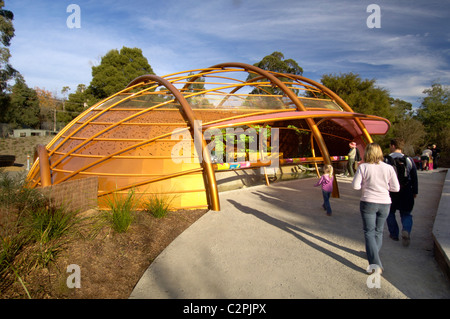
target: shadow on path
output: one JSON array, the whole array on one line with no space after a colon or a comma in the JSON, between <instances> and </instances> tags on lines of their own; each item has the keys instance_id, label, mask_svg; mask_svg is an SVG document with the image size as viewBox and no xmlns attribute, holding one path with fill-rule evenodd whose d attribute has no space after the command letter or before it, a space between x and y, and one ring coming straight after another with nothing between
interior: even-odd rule
<instances>
[{"instance_id":1,"label":"shadow on path","mask_svg":"<svg viewBox=\"0 0 450 319\"><path fill-rule=\"evenodd\" d=\"M350 268L359 272L366 273L364 269L345 258L313 242L309 240L300 234L299 233L312 237L323 242L324 243L342 250L349 253L353 254L358 257L365 258L365 253L356 251L352 249L339 245L298 227L289 223L280 220L272 217L258 210L241 204L228 198L228 202L235 206L237 209L246 214L251 214L260 219L292 235L306 244Z\"/></svg>"}]
</instances>

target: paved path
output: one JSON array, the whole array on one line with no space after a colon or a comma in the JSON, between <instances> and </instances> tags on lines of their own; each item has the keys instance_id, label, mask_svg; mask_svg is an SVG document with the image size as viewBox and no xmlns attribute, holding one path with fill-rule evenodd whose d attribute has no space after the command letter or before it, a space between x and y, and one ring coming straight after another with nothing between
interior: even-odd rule
<instances>
[{"instance_id":1,"label":"paved path","mask_svg":"<svg viewBox=\"0 0 450 319\"><path fill-rule=\"evenodd\" d=\"M386 226L381 256L385 270L380 281L380 288L368 288L365 270L367 265L359 206L360 192L351 189L351 179L339 178L340 198L331 198L333 216L327 217L321 207L321 191L313 186L317 179L297 180L220 193L221 212L208 212L172 242L158 257L143 275L129 298L361 298L450 298L450 285L434 258L431 232L446 172L419 172L419 194L413 211L414 223L410 246L406 248L399 242L389 240Z\"/></svg>"}]
</instances>

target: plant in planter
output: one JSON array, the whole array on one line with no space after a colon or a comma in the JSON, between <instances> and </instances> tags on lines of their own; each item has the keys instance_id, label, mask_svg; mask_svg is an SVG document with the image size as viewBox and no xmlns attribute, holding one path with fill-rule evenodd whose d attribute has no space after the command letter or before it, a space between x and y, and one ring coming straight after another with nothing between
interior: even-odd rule
<instances>
[{"instance_id":1,"label":"plant in planter","mask_svg":"<svg viewBox=\"0 0 450 319\"><path fill-rule=\"evenodd\" d=\"M227 162L256 161L260 158L261 152L263 152L263 157L269 155L271 148L270 143L271 131L271 127L267 125L263 126L259 125L251 125L248 129L244 130L242 127L234 128L221 129L219 134L212 134L211 141L214 142L213 147L211 152L213 161L220 163Z\"/></svg>"}]
</instances>

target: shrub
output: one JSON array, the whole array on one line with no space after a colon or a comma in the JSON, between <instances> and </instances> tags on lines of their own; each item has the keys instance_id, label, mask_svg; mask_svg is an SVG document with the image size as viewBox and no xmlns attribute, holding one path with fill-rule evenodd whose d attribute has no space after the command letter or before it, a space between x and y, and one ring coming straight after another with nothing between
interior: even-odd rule
<instances>
[{"instance_id":1,"label":"shrub","mask_svg":"<svg viewBox=\"0 0 450 319\"><path fill-rule=\"evenodd\" d=\"M81 220L78 216L78 212L69 211L63 207L55 207L51 205L49 199L36 189L31 189L25 182L24 176L18 175L14 178L4 172L0 172L0 293L16 281L20 282L28 297L31 297L21 277L34 267L47 267L50 262L55 260L58 254L71 239L77 228L76 226Z\"/></svg>"},{"instance_id":2,"label":"shrub","mask_svg":"<svg viewBox=\"0 0 450 319\"><path fill-rule=\"evenodd\" d=\"M19 279L20 277L17 272L17 270L22 271L25 267L25 263L16 260L22 249L26 245L28 241L24 236L17 235L13 236L2 236L0 233L0 244L1 242L0 251L0 292L6 289L15 282L16 278Z\"/></svg>"},{"instance_id":3,"label":"shrub","mask_svg":"<svg viewBox=\"0 0 450 319\"><path fill-rule=\"evenodd\" d=\"M18 174L14 177L12 177L8 174L0 170L0 206L7 209L16 209L20 212L37 209L40 207L48 205L48 200L39 190L28 187L23 174Z\"/></svg>"},{"instance_id":4,"label":"shrub","mask_svg":"<svg viewBox=\"0 0 450 319\"><path fill-rule=\"evenodd\" d=\"M122 233L127 231L134 219L134 214L137 207L137 202L135 198L135 190L130 190L126 196L123 196L115 191L110 197L106 197L104 201L109 210L105 211L102 216L112 227L116 232Z\"/></svg>"},{"instance_id":5,"label":"shrub","mask_svg":"<svg viewBox=\"0 0 450 319\"><path fill-rule=\"evenodd\" d=\"M144 203L144 210L150 213L155 217L157 218L161 218L165 217L170 209L173 198L169 196L161 194L151 194Z\"/></svg>"},{"instance_id":6,"label":"shrub","mask_svg":"<svg viewBox=\"0 0 450 319\"><path fill-rule=\"evenodd\" d=\"M47 206L30 212L27 218L27 222L28 224L26 228L32 241L36 242L35 263L45 267L56 258L57 254L62 251L64 247L70 240L70 235L74 234L77 225L81 219L77 217L77 212L69 211L62 207Z\"/></svg>"}]
</instances>

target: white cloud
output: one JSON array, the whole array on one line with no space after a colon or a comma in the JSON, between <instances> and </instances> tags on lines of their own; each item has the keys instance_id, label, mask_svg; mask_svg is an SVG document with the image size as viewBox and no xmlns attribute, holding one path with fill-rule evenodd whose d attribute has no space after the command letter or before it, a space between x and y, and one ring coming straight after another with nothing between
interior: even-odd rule
<instances>
[{"instance_id":1,"label":"white cloud","mask_svg":"<svg viewBox=\"0 0 450 319\"><path fill-rule=\"evenodd\" d=\"M437 78L450 83L448 35L437 23L446 21L449 4L433 1L376 1L382 9L382 29L368 29L366 25L366 6L374 2L369 0L353 1L249 1L241 0L205 1L153 1L151 6L147 1L119 2L112 5L106 0L80 0L75 2L81 6L82 18L81 29L68 29L65 25L66 13L64 4L45 0L30 3L24 0L14 0L16 35L12 43L12 64L25 75L28 84L46 87L70 85L75 87L79 83L89 84L91 77L91 68L107 51L124 46L141 48L156 74L160 75L208 66L223 62L243 62L252 64L274 51L280 51L288 58L295 59L315 81L324 73L354 72L365 78L376 78L379 85L386 86L395 97L419 94Z\"/></svg>"},{"instance_id":2,"label":"white cloud","mask_svg":"<svg viewBox=\"0 0 450 319\"><path fill-rule=\"evenodd\" d=\"M382 87L388 88L391 94L394 98L398 98L409 101L411 103L417 103L424 90L432 84L424 85L422 76L400 75L396 76L388 77L382 79L377 82L378 85Z\"/></svg>"}]
</instances>

